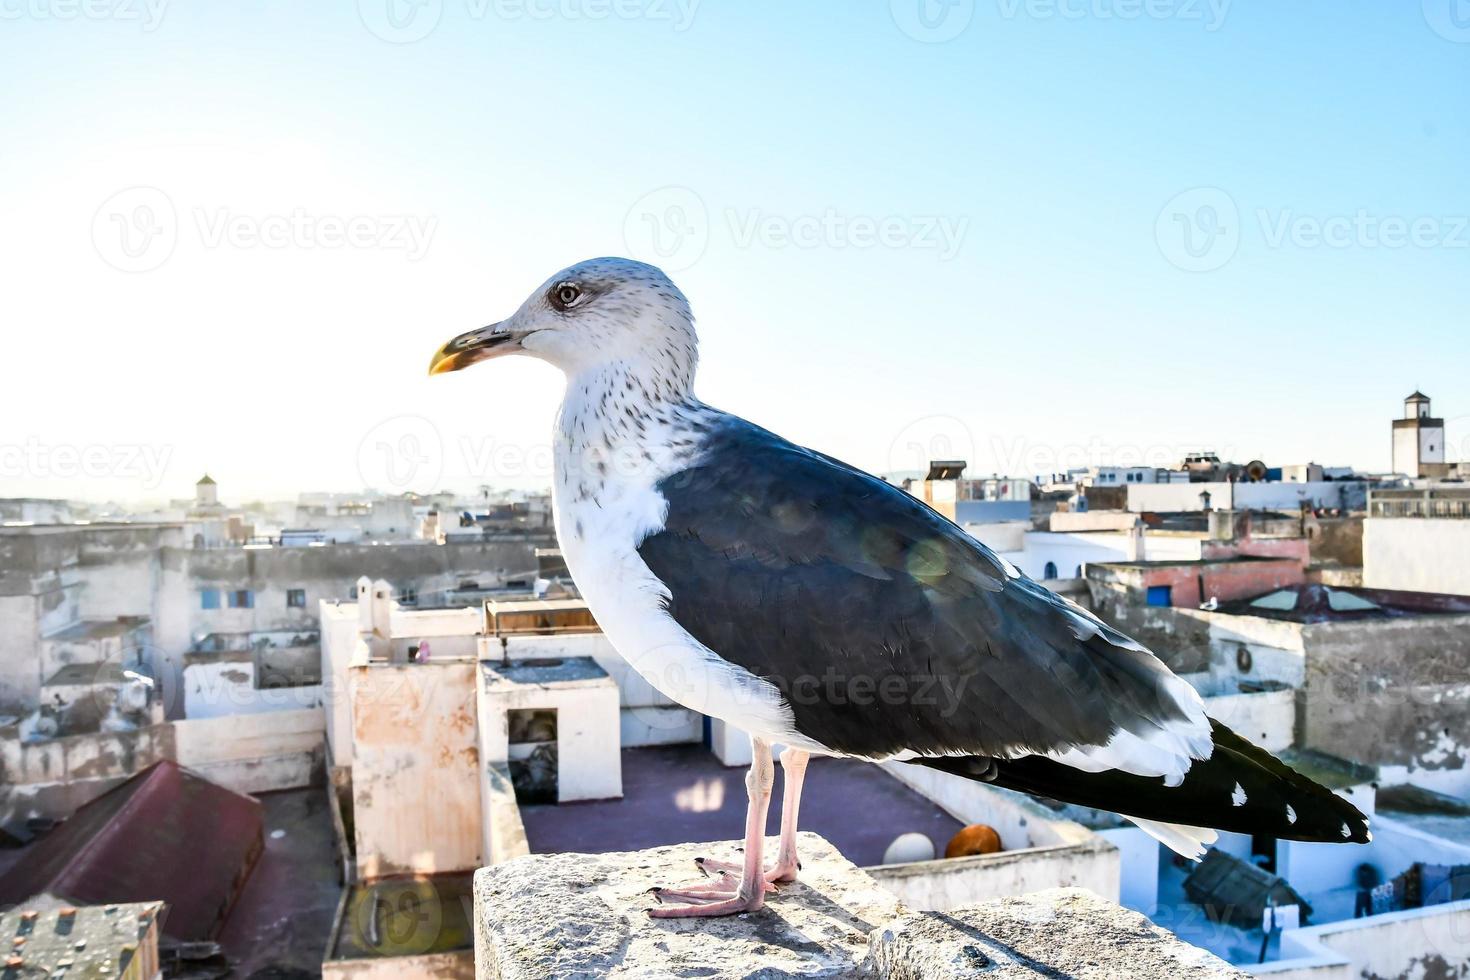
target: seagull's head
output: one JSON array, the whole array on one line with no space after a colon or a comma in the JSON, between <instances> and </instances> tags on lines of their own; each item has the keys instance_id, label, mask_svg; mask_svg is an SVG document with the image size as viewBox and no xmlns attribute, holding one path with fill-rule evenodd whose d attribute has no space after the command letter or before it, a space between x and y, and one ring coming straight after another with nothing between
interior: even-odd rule
<instances>
[{"instance_id":1,"label":"seagull's head","mask_svg":"<svg viewBox=\"0 0 1470 980\"><path fill-rule=\"evenodd\" d=\"M624 258L608 257L587 260L557 272L534 291L508 319L454 337L434 354L429 370L430 375L456 371L480 361L514 353L530 354L570 373L616 362L671 358L692 372L697 355L692 316L686 298L658 267Z\"/></svg>"}]
</instances>

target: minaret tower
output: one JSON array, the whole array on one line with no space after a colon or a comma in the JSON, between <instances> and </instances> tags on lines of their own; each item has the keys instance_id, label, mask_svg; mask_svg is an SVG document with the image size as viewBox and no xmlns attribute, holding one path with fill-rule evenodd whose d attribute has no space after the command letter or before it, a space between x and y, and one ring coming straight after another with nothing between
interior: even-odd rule
<instances>
[{"instance_id":1,"label":"minaret tower","mask_svg":"<svg viewBox=\"0 0 1470 980\"><path fill-rule=\"evenodd\" d=\"M1446 477L1448 471L1445 449L1445 425L1443 419L1432 416L1430 398L1417 390L1405 399L1403 417L1392 422L1392 463L1394 472L1414 478Z\"/></svg>"}]
</instances>

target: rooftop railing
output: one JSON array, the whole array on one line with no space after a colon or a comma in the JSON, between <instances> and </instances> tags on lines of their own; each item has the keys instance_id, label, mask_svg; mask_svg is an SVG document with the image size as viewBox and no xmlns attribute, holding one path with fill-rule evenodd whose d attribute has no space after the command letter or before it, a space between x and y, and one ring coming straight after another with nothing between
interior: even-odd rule
<instances>
[{"instance_id":1,"label":"rooftop railing","mask_svg":"<svg viewBox=\"0 0 1470 980\"><path fill-rule=\"evenodd\" d=\"M1375 490L1369 492L1368 516L1391 518L1421 518L1470 519L1470 487L1458 488L1441 488L1415 489Z\"/></svg>"}]
</instances>

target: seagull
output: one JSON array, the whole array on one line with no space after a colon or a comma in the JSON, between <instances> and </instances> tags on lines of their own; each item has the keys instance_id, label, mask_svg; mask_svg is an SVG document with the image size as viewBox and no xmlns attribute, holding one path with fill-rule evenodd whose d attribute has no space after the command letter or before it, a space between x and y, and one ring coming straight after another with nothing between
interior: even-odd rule
<instances>
[{"instance_id":1,"label":"seagull","mask_svg":"<svg viewBox=\"0 0 1470 980\"><path fill-rule=\"evenodd\" d=\"M1141 644L1037 583L914 496L868 473L705 404L693 392L699 350L690 304L661 269L625 258L596 258L563 269L537 288L507 320L454 337L433 356L430 374L449 373L505 354L526 354L560 368L567 382L554 433L554 525L569 571L609 641L639 674L672 700L748 732L752 745L743 854L737 865L699 859L711 883L684 889L656 889L652 917L673 918L723 915L757 910L777 884L796 880L800 868L795 838L803 777L811 755L904 761L1025 793L1123 814L1177 853L1198 859L1222 830L1308 841L1367 842L1368 821L1353 805L1207 716L1201 696ZM773 749L785 773L779 842L772 867L764 867L764 835L774 782Z\"/></svg>"}]
</instances>

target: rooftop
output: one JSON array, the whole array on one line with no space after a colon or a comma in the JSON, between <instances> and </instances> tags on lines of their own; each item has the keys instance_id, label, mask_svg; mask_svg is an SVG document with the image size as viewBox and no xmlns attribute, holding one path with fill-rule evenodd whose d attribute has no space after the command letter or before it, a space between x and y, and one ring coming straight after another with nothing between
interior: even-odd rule
<instances>
[{"instance_id":1,"label":"rooftop","mask_svg":"<svg viewBox=\"0 0 1470 980\"><path fill-rule=\"evenodd\" d=\"M1218 611L1239 615L1247 615L1303 623L1410 617L1426 615L1470 614L1470 597L1435 593L1328 586L1314 583L1306 583L1279 588L1260 596L1222 603Z\"/></svg>"},{"instance_id":2,"label":"rooftop","mask_svg":"<svg viewBox=\"0 0 1470 980\"><path fill-rule=\"evenodd\" d=\"M12 959L3 966L5 980L28 980L63 976L75 980L110 980L123 976L143 976L150 967L132 962L140 954L147 962L157 949L140 949L141 942L153 928L163 909L162 903L152 902L74 907L53 897L47 896L0 914L0 938L6 943L3 955Z\"/></svg>"},{"instance_id":3,"label":"rooftop","mask_svg":"<svg viewBox=\"0 0 1470 980\"><path fill-rule=\"evenodd\" d=\"M706 748L694 745L622 749L623 799L563 805L523 805L521 812L531 850L536 853L564 851L599 853L657 847L690 841L718 839L742 824L746 808L745 768L725 768ZM899 834L916 831L929 837L939 854L962 825L939 807L874 765L860 760L813 757L802 793L801 826L829 839L849 859L860 866L881 865L885 850ZM773 834L779 830L779 806L773 806L768 830Z\"/></svg>"},{"instance_id":4,"label":"rooftop","mask_svg":"<svg viewBox=\"0 0 1470 980\"><path fill-rule=\"evenodd\" d=\"M147 625L149 621L148 617L138 616L131 616L105 620L82 620L44 638L48 640L63 641L77 641L101 639L125 635Z\"/></svg>"},{"instance_id":5,"label":"rooftop","mask_svg":"<svg viewBox=\"0 0 1470 980\"><path fill-rule=\"evenodd\" d=\"M1378 777L1374 768L1313 750L1292 748L1276 753L1277 758L1298 772L1333 790L1342 790L1372 782Z\"/></svg>"},{"instance_id":6,"label":"rooftop","mask_svg":"<svg viewBox=\"0 0 1470 980\"><path fill-rule=\"evenodd\" d=\"M1378 812L1429 834L1457 841L1470 841L1470 803L1411 785L1405 784L1380 788L1377 793L1376 808Z\"/></svg>"}]
</instances>

